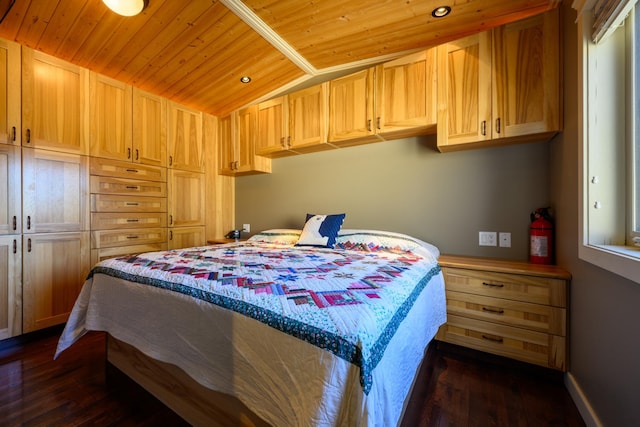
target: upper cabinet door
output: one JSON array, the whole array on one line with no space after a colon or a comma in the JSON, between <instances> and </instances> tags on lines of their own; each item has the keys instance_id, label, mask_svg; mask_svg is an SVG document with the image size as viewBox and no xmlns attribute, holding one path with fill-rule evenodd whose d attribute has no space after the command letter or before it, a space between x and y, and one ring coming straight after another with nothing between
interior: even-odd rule
<instances>
[{"instance_id":1,"label":"upper cabinet door","mask_svg":"<svg viewBox=\"0 0 640 427\"><path fill-rule=\"evenodd\" d=\"M167 142L167 131L166 127L167 119L167 102L165 98L151 94L133 87L133 152L132 157L134 162L156 166L166 166L167 162L166 148Z\"/></svg>"},{"instance_id":2,"label":"upper cabinet door","mask_svg":"<svg viewBox=\"0 0 640 427\"><path fill-rule=\"evenodd\" d=\"M493 138L505 138L549 132L561 131L561 94L559 80L559 22L558 9L520 21L508 24L494 29L493 80L494 91L493 96Z\"/></svg>"},{"instance_id":3,"label":"upper cabinet door","mask_svg":"<svg viewBox=\"0 0 640 427\"><path fill-rule=\"evenodd\" d=\"M172 168L191 171L204 172L202 128L202 112L188 108L170 101L168 104L168 124L169 128L168 135L168 166Z\"/></svg>"},{"instance_id":4,"label":"upper cabinet door","mask_svg":"<svg viewBox=\"0 0 640 427\"><path fill-rule=\"evenodd\" d=\"M21 145L21 95L20 84L21 56L20 45L0 38L0 143L4 144Z\"/></svg>"},{"instance_id":5,"label":"upper cabinet door","mask_svg":"<svg viewBox=\"0 0 640 427\"><path fill-rule=\"evenodd\" d=\"M22 145L37 148L45 148L53 150L79 154L88 154L89 148L87 132L88 114L87 95L89 91L89 71L82 68L29 48L22 48L22 126L23 130Z\"/></svg>"},{"instance_id":6,"label":"upper cabinet door","mask_svg":"<svg viewBox=\"0 0 640 427\"><path fill-rule=\"evenodd\" d=\"M381 140L375 135L374 122L374 69L368 69L340 78L329 81L329 143L349 144L362 139L376 141Z\"/></svg>"},{"instance_id":7,"label":"upper cabinet door","mask_svg":"<svg viewBox=\"0 0 640 427\"><path fill-rule=\"evenodd\" d=\"M437 130L438 146L456 145L487 140L491 140L491 32L483 32L438 47L438 63L437 67L438 81L438 123Z\"/></svg>"},{"instance_id":8,"label":"upper cabinet door","mask_svg":"<svg viewBox=\"0 0 640 427\"><path fill-rule=\"evenodd\" d=\"M290 137L288 133L288 107L287 96L283 96L258 104L258 130L255 143L255 151L257 155L266 156L274 156L281 152L285 156L289 147L290 141Z\"/></svg>"},{"instance_id":9,"label":"upper cabinet door","mask_svg":"<svg viewBox=\"0 0 640 427\"><path fill-rule=\"evenodd\" d=\"M233 175L237 167L235 155L235 146L232 133L233 115L229 115L218 119L218 124L217 128L218 138L219 172L220 174L229 175Z\"/></svg>"},{"instance_id":10,"label":"upper cabinet door","mask_svg":"<svg viewBox=\"0 0 640 427\"><path fill-rule=\"evenodd\" d=\"M302 153L309 151L316 151L325 148L336 148L327 144L328 122L328 82L292 93L288 95L288 102L289 132L290 140L289 147L297 152Z\"/></svg>"},{"instance_id":11,"label":"upper cabinet door","mask_svg":"<svg viewBox=\"0 0 640 427\"><path fill-rule=\"evenodd\" d=\"M126 84L92 72L90 76L90 127L90 151L92 156L121 160L132 160L134 155L132 151L132 87Z\"/></svg>"},{"instance_id":12,"label":"upper cabinet door","mask_svg":"<svg viewBox=\"0 0 640 427\"><path fill-rule=\"evenodd\" d=\"M436 100L437 96L436 55L436 49L434 48L379 65L376 69L376 132L383 134L400 134L410 131L411 134L422 133L430 129L435 129L437 118Z\"/></svg>"}]
</instances>

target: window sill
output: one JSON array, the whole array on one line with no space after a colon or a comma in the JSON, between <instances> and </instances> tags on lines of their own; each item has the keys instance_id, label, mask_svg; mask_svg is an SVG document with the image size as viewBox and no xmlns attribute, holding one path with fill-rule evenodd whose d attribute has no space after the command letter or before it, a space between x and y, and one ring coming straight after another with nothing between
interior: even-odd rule
<instances>
[{"instance_id":1,"label":"window sill","mask_svg":"<svg viewBox=\"0 0 640 427\"><path fill-rule=\"evenodd\" d=\"M579 249L579 257L583 260L640 284L640 247L608 245L581 245Z\"/></svg>"}]
</instances>

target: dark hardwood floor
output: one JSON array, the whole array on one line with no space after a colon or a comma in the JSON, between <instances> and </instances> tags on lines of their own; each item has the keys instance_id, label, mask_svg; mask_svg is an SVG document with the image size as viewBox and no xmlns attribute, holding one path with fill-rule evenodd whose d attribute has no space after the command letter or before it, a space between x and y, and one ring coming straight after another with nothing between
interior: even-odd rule
<instances>
[{"instance_id":1,"label":"dark hardwood floor","mask_svg":"<svg viewBox=\"0 0 640 427\"><path fill-rule=\"evenodd\" d=\"M53 357L60 329L54 328L39 333L0 342L0 426L186 426L184 421L113 367L105 366L105 334L92 332L86 335L54 361ZM402 423L402 427L429 426L584 426L582 419L564 387L561 374L441 343L431 347L419 375Z\"/></svg>"}]
</instances>

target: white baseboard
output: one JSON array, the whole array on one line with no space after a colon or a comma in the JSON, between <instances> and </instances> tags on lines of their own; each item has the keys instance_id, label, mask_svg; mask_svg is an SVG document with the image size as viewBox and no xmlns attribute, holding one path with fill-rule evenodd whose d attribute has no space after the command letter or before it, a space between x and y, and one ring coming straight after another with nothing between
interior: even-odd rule
<instances>
[{"instance_id":1,"label":"white baseboard","mask_svg":"<svg viewBox=\"0 0 640 427\"><path fill-rule=\"evenodd\" d=\"M564 377L564 382L567 389L583 419L587 427L603 427L603 425L587 399L575 378L570 372L567 372Z\"/></svg>"}]
</instances>

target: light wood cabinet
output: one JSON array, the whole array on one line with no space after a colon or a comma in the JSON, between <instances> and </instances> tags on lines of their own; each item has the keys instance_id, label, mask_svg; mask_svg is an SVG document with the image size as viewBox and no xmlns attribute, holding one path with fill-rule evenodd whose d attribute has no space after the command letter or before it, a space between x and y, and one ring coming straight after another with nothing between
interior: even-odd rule
<instances>
[{"instance_id":1,"label":"light wood cabinet","mask_svg":"<svg viewBox=\"0 0 640 427\"><path fill-rule=\"evenodd\" d=\"M20 234L22 229L21 220L21 195L22 191L21 182L21 151L20 147L3 144L0 144L0 235L13 234Z\"/></svg>"},{"instance_id":2,"label":"light wood cabinet","mask_svg":"<svg viewBox=\"0 0 640 427\"><path fill-rule=\"evenodd\" d=\"M173 102L168 102L168 167L171 168L199 172L204 172L202 124L202 112L192 109L186 107Z\"/></svg>"},{"instance_id":3,"label":"light wood cabinet","mask_svg":"<svg viewBox=\"0 0 640 427\"><path fill-rule=\"evenodd\" d=\"M21 49L19 44L2 39L0 39L0 144L21 145L21 91L20 87L21 77Z\"/></svg>"},{"instance_id":4,"label":"light wood cabinet","mask_svg":"<svg viewBox=\"0 0 640 427\"><path fill-rule=\"evenodd\" d=\"M21 236L0 236L0 340L15 336L22 333L22 247Z\"/></svg>"},{"instance_id":5,"label":"light wood cabinet","mask_svg":"<svg viewBox=\"0 0 640 427\"><path fill-rule=\"evenodd\" d=\"M90 79L90 128L90 152L92 156L121 160L133 160L132 147L133 143L132 118L132 86L96 73L90 72Z\"/></svg>"},{"instance_id":6,"label":"light wood cabinet","mask_svg":"<svg viewBox=\"0 0 640 427\"><path fill-rule=\"evenodd\" d=\"M203 173L199 173L177 170L169 170L169 227L201 226L205 224L205 178Z\"/></svg>"},{"instance_id":7,"label":"light wood cabinet","mask_svg":"<svg viewBox=\"0 0 640 427\"><path fill-rule=\"evenodd\" d=\"M108 258L129 254L167 249L167 169L160 167L92 157L90 161L90 175L91 241L91 260L92 264Z\"/></svg>"},{"instance_id":8,"label":"light wood cabinet","mask_svg":"<svg viewBox=\"0 0 640 427\"><path fill-rule=\"evenodd\" d=\"M436 49L430 49L340 78L332 80L329 84L329 143L340 146L347 146L426 134L435 132L437 117L436 92Z\"/></svg>"},{"instance_id":9,"label":"light wood cabinet","mask_svg":"<svg viewBox=\"0 0 640 427\"><path fill-rule=\"evenodd\" d=\"M555 266L537 265L523 262L443 255L438 259L444 275L447 303L447 323L440 328L436 338L448 342L562 371L567 371L567 295L570 278L569 273Z\"/></svg>"},{"instance_id":10,"label":"light wood cabinet","mask_svg":"<svg viewBox=\"0 0 640 427\"><path fill-rule=\"evenodd\" d=\"M437 49L431 49L403 57L383 64L376 67L376 99L375 104L376 118L375 129L385 140L401 138L431 133L435 133L437 120L437 76L436 72L437 54Z\"/></svg>"},{"instance_id":11,"label":"light wood cabinet","mask_svg":"<svg viewBox=\"0 0 640 427\"><path fill-rule=\"evenodd\" d=\"M257 127L257 106L251 106L237 111L226 117L219 119L219 129L218 133L220 166L219 164L219 173L232 176L239 175L237 176L261 173L271 173L271 160L265 157L260 156L256 156L255 151Z\"/></svg>"},{"instance_id":12,"label":"light wood cabinet","mask_svg":"<svg viewBox=\"0 0 640 427\"><path fill-rule=\"evenodd\" d=\"M90 269L89 256L89 231L67 233L44 233L23 235L23 332L26 333L66 322L77 297Z\"/></svg>"},{"instance_id":13,"label":"light wood cabinet","mask_svg":"<svg viewBox=\"0 0 640 427\"><path fill-rule=\"evenodd\" d=\"M441 152L511 143L548 139L561 129L561 90L559 82L559 27L558 10L548 12L439 46L438 51L438 148Z\"/></svg>"},{"instance_id":14,"label":"light wood cabinet","mask_svg":"<svg viewBox=\"0 0 640 427\"><path fill-rule=\"evenodd\" d=\"M166 167L167 163L167 101L165 98L146 92L134 87L133 92L133 161L142 164L162 167Z\"/></svg>"},{"instance_id":15,"label":"light wood cabinet","mask_svg":"<svg viewBox=\"0 0 640 427\"><path fill-rule=\"evenodd\" d=\"M23 187L22 201L23 209L22 233L37 233L75 231L84 231L89 229L88 157L74 154L22 147L23 167L22 171Z\"/></svg>"},{"instance_id":16,"label":"light wood cabinet","mask_svg":"<svg viewBox=\"0 0 640 427\"><path fill-rule=\"evenodd\" d=\"M327 142L328 126L328 83L323 83L274 99L258 104L258 129L256 143L256 154L267 157L274 158L336 148Z\"/></svg>"},{"instance_id":17,"label":"light wood cabinet","mask_svg":"<svg viewBox=\"0 0 640 427\"><path fill-rule=\"evenodd\" d=\"M169 249L177 249L205 245L206 240L205 237L205 226L197 226L195 227L176 227L169 230L169 244L168 242Z\"/></svg>"},{"instance_id":18,"label":"light wood cabinet","mask_svg":"<svg viewBox=\"0 0 640 427\"><path fill-rule=\"evenodd\" d=\"M90 78L91 103L90 114L90 123L91 155L99 157L161 167L166 166L166 99L153 95L116 80L111 79L96 73L91 73Z\"/></svg>"},{"instance_id":19,"label":"light wood cabinet","mask_svg":"<svg viewBox=\"0 0 640 427\"><path fill-rule=\"evenodd\" d=\"M89 154L88 134L89 110L88 104L89 84L89 71L30 48L22 47L22 146L41 148L77 154Z\"/></svg>"}]
</instances>

